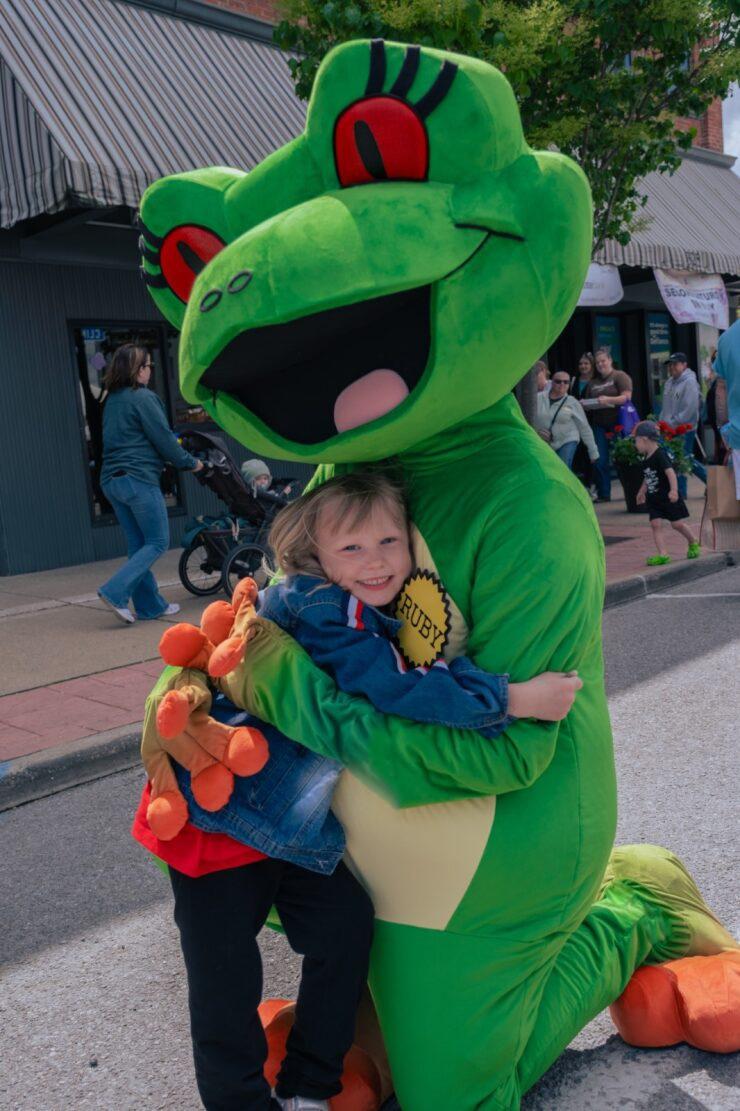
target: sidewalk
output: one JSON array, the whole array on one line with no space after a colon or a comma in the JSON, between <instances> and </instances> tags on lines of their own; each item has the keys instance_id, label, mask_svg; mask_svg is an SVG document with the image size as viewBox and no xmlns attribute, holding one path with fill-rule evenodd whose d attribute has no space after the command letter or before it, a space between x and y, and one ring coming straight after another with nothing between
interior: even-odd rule
<instances>
[{"instance_id":1,"label":"sidewalk","mask_svg":"<svg viewBox=\"0 0 740 1111\"><path fill-rule=\"evenodd\" d=\"M4 646L0 685L0 809L64 786L129 766L138 759L138 735L144 700L161 668L157 647L165 620L124 626L101 604L94 591L120 563L120 559L26 575L0 578L0 634ZM727 565L725 555L706 551L700 560L685 560L686 542L670 529L665 529L673 563L661 568L646 568L645 557L655 551L647 515L626 513L618 482L614 484L614 501L595 506L606 545L608 605L643 595L663 586L710 573ZM181 613L169 621L197 621L208 599L193 597L182 587L177 572L180 549L173 549L158 562L155 573L167 599L181 603ZM693 524L698 527L704 502L702 485L691 479L688 502ZM43 781L52 777L52 785L43 791ZM21 781L26 784L20 794L16 788Z\"/></svg>"}]
</instances>

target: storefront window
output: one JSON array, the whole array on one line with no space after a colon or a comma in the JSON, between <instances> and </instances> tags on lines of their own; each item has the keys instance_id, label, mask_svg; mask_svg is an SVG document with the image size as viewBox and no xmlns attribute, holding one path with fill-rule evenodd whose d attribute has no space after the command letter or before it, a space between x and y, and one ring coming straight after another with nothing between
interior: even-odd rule
<instances>
[{"instance_id":1,"label":"storefront window","mask_svg":"<svg viewBox=\"0 0 740 1111\"><path fill-rule=\"evenodd\" d=\"M175 428L194 424L213 423L210 417L202 407L190 405L180 394L178 372L178 355L179 333L168 330L166 340L168 364L171 369L174 404L174 420Z\"/></svg>"},{"instance_id":2,"label":"storefront window","mask_svg":"<svg viewBox=\"0 0 740 1111\"><path fill-rule=\"evenodd\" d=\"M664 364L672 350L671 341L671 319L668 313L660 312L650 312L646 314L649 386L650 392L650 403L653 410L657 411L666 373Z\"/></svg>"},{"instance_id":3,"label":"storefront window","mask_svg":"<svg viewBox=\"0 0 740 1111\"><path fill-rule=\"evenodd\" d=\"M84 463L88 473L93 521L103 522L113 521L112 509L100 487L100 472L102 461L102 417L106 394L103 385L103 380L110 357L119 346L126 343L134 343L146 348L150 353L154 367L149 387L155 391L164 403L166 412L171 413L167 384L168 372L167 354L164 349L168 342L163 328L153 325L101 324L73 324L72 331L78 380L84 439ZM171 466L164 468L161 483L167 506L173 508L182 505L177 473Z\"/></svg>"}]
</instances>

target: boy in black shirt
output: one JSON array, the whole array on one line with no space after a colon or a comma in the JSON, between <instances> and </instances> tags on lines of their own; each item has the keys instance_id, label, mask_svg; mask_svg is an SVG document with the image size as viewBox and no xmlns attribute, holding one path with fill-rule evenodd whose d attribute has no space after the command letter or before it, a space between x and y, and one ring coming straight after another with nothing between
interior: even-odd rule
<instances>
[{"instance_id":1,"label":"boy in black shirt","mask_svg":"<svg viewBox=\"0 0 740 1111\"><path fill-rule=\"evenodd\" d=\"M668 520L673 528L688 540L687 559L697 558L701 553L700 544L686 521L689 516L688 508L678 492L677 477L670 457L660 445L660 433L657 424L651 421L642 421L633 429L637 452L645 456L644 468L644 478L636 499L638 504L647 503L650 521L658 553L646 559L648 565L668 564L672 560L666 550L663 533L663 521Z\"/></svg>"}]
</instances>

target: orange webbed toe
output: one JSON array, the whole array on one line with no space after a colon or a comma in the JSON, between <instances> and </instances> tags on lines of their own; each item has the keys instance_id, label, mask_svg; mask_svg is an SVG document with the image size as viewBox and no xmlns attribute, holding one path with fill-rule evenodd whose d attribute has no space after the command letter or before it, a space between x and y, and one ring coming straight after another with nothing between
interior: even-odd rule
<instances>
[{"instance_id":1,"label":"orange webbed toe","mask_svg":"<svg viewBox=\"0 0 740 1111\"><path fill-rule=\"evenodd\" d=\"M377 1111L381 1103L381 1084L378 1071L370 1056L354 1044L348 1052L345 1058L341 1093L329 1100L330 1111ZM264 1000L259 1006L259 1015L263 1025L268 1047L268 1054L264 1069L265 1078L273 1088L286 1051L286 1044L295 1016L295 1004L286 999Z\"/></svg>"},{"instance_id":2,"label":"orange webbed toe","mask_svg":"<svg viewBox=\"0 0 740 1111\"><path fill-rule=\"evenodd\" d=\"M609 1009L621 1037L629 1044L646 1047L662 1047L684 1042L697 1048L712 1052L727 1053L740 1050L740 951L732 950L709 956L694 956L638 969L621 996Z\"/></svg>"}]
</instances>

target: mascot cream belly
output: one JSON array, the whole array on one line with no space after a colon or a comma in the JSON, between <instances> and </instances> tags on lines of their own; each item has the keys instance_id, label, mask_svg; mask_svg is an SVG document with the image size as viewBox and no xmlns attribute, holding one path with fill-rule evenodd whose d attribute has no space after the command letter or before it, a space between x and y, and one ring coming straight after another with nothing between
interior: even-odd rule
<instances>
[{"instance_id":1,"label":"mascot cream belly","mask_svg":"<svg viewBox=\"0 0 740 1111\"><path fill-rule=\"evenodd\" d=\"M400 44L352 42L329 54L317 78L304 134L250 172L207 168L153 184L142 201L144 272L159 308L181 331L182 393L257 454L320 463L315 482L337 470L389 459L402 471L414 523L419 570L436 589L407 599L409 653L424 640L432 658L465 650L481 667L523 680L545 670L578 669L585 683L568 718L560 725L519 720L499 739L382 716L366 702L343 694L284 633L262 622L245 662L221 682L232 699L306 746L340 760L347 769L335 797L353 865L374 897L378 916L371 985L403 1111L442 1111L513 1107L588 1020L618 997L639 965L736 948L673 856L646 846L610 853L615 828L616 796L611 736L603 683L600 624L605 576L602 544L589 500L564 465L525 424L510 390L559 333L575 306L591 253L591 208L587 180L567 157L528 149L511 89L502 74L479 61Z\"/></svg>"}]
</instances>

